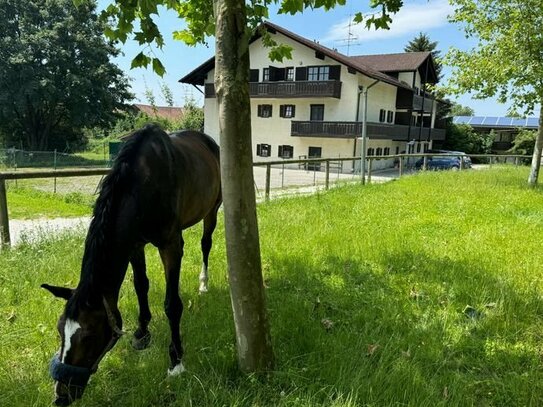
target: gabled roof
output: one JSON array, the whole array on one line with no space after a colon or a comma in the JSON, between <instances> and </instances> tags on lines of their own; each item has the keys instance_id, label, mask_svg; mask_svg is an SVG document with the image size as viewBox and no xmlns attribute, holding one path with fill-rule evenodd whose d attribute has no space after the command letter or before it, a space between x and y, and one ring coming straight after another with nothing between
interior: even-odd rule
<instances>
[{"instance_id":1,"label":"gabled roof","mask_svg":"<svg viewBox=\"0 0 543 407\"><path fill-rule=\"evenodd\" d=\"M182 117L184 113L184 109L181 107L159 106L154 106L142 104L133 104L132 107L135 110L147 114L148 116L155 117L153 116L164 118L170 120L176 120Z\"/></svg>"},{"instance_id":2,"label":"gabled roof","mask_svg":"<svg viewBox=\"0 0 543 407\"><path fill-rule=\"evenodd\" d=\"M391 73L394 72L406 72L418 70L422 77L424 78L426 74L426 64L428 64L428 82L435 83L437 79L435 75L435 64L431 52L428 51L424 52L410 52L389 54L369 55L352 56L351 59L381 72Z\"/></svg>"},{"instance_id":3,"label":"gabled roof","mask_svg":"<svg viewBox=\"0 0 543 407\"><path fill-rule=\"evenodd\" d=\"M307 39L270 22L266 22L262 25L271 33L278 32L287 37L316 51L320 52L326 56L368 77L399 87L410 89L412 88L396 79L385 74L369 66L363 62L349 57L322 45L314 41ZM179 80L179 82L197 85L203 85L207 73L215 67L215 63L214 56ZM251 42L259 38L261 35L255 35Z\"/></svg>"}]
</instances>

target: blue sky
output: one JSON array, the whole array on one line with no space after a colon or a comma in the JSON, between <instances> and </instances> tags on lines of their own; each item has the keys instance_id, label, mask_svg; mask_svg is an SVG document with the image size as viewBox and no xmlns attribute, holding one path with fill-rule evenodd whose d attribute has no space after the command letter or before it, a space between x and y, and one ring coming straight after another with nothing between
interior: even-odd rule
<instances>
[{"instance_id":1,"label":"blue sky","mask_svg":"<svg viewBox=\"0 0 543 407\"><path fill-rule=\"evenodd\" d=\"M369 0L351 0L344 6L328 12L320 10L310 10L294 16L277 14L274 9L270 11L270 21L307 38L316 40L325 45L347 55L377 54L402 52L405 45L421 32L428 34L431 40L438 42L438 48L443 56L451 46L466 50L474 46L475 42L471 39L466 39L459 27L448 22L447 15L452 14L452 9L446 0L407 0L399 13L393 16L393 21L390 30L367 30L363 24L349 26L350 17L357 11L369 12ZM132 79L132 87L138 101L148 103L144 93L146 86L153 91L157 105L165 104L160 91L161 84L165 83L172 91L176 105L182 105L187 96L195 97L199 104L203 104L203 99L200 93L191 86L178 83L180 78L214 55L214 39L210 37L208 46L187 47L182 43L172 39L172 32L184 28L184 22L178 19L175 13L162 9L159 16L155 19L165 39L165 45L162 50L153 49L154 54L161 59L166 68L167 72L163 78L158 77L149 69L130 69L131 60L142 48L132 40L122 46L123 55L115 61ZM504 116L509 107L493 99L479 100L473 99L467 95L451 99L474 109L477 115ZM104 8L110 1L98 0L99 8ZM449 67L444 67L445 82L450 72Z\"/></svg>"}]
</instances>

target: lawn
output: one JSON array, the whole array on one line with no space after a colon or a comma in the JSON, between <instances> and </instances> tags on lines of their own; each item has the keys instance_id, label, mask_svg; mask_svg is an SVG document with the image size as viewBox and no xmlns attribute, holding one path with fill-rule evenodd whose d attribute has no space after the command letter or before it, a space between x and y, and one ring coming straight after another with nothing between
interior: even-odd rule
<instances>
[{"instance_id":1,"label":"lawn","mask_svg":"<svg viewBox=\"0 0 543 407\"><path fill-rule=\"evenodd\" d=\"M149 349L139 352L132 350L128 338L123 338L102 362L79 405L90 406L458 406L543 406L543 249L543 189L526 187L527 168L497 167L484 171L425 173L378 185L341 187L311 196L271 201L258 207L262 257L277 368L266 378L240 374L235 367L234 332L227 281L222 218L216 232L210 260L210 292L200 297L197 293L200 227L187 231L181 291L185 304L182 326L188 371L178 378L166 378L169 326L162 310L164 279L156 250L148 248L153 340ZM55 325L64 303L38 287L42 282L73 286L77 284L85 231L79 231L0 253L0 406L46 406L52 401L52 383L47 372L48 361L59 346ZM133 332L137 319L137 304L129 275L122 289L120 303L125 329Z\"/></svg>"}]
</instances>

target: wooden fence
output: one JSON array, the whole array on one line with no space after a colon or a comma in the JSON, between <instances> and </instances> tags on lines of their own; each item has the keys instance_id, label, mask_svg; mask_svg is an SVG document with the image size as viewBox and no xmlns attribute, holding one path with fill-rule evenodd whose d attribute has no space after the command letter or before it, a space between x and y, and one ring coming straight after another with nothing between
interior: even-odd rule
<instances>
[{"instance_id":1,"label":"wooden fence","mask_svg":"<svg viewBox=\"0 0 543 407\"><path fill-rule=\"evenodd\" d=\"M6 187L6 180L73 177L105 175L111 170L107 168L97 168L95 169L73 169L30 171L26 172L20 171L12 171L0 172L0 244L2 247L11 245ZM324 164L325 181L324 185L325 189L329 189L331 166L335 164L345 162L360 162L360 157L351 157L349 158L321 158L259 162L255 162L253 166L266 166L265 199L270 200L270 191L271 169L276 166L301 165L306 168ZM415 162L417 158L423 157L422 171L426 169L428 157L445 156L459 156L456 154L398 154L400 155L372 156L366 157L366 166L367 172L365 176L359 178L361 183L370 183L373 171L373 162L377 160L398 160L398 176L402 177L406 170L405 160L410 159ZM523 159L531 159L531 156L515 155L469 155L469 157L485 160L490 166L499 160L511 160L517 166ZM463 160L461 160L460 170L463 170Z\"/></svg>"}]
</instances>

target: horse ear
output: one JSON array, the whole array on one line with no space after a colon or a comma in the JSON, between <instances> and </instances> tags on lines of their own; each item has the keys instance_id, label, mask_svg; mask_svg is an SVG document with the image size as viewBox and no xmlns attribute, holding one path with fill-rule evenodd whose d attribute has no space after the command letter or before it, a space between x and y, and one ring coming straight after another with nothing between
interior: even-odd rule
<instances>
[{"instance_id":1,"label":"horse ear","mask_svg":"<svg viewBox=\"0 0 543 407\"><path fill-rule=\"evenodd\" d=\"M52 293L55 297L62 298L66 300L69 300L73 294L74 290L69 288L54 286L53 286L46 284L42 284L41 287L47 290Z\"/></svg>"}]
</instances>

